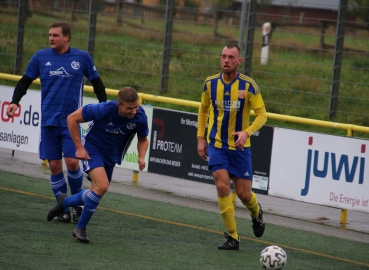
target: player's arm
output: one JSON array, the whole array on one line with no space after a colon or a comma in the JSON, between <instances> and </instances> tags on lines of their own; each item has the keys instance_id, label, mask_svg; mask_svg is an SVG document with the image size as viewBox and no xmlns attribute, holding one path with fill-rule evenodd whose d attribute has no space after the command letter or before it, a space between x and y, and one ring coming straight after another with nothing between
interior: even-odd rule
<instances>
[{"instance_id":1,"label":"player's arm","mask_svg":"<svg viewBox=\"0 0 369 270\"><path fill-rule=\"evenodd\" d=\"M79 123L81 123L85 122L82 115L82 111L83 107L78 109L72 113L67 117L67 122L68 128L74 143L76 147L76 157L79 159L86 160L90 159L89 155L85 149L82 143L80 135L80 130Z\"/></svg>"},{"instance_id":2,"label":"player's arm","mask_svg":"<svg viewBox=\"0 0 369 270\"><path fill-rule=\"evenodd\" d=\"M254 134L266 123L267 119L267 114L265 106L262 106L262 107L255 109L254 108L255 116L256 116L254 120L250 126L245 130L249 135L250 136Z\"/></svg>"},{"instance_id":3,"label":"player's arm","mask_svg":"<svg viewBox=\"0 0 369 270\"><path fill-rule=\"evenodd\" d=\"M21 99L26 93L33 80L27 76L24 75L18 82L14 90L12 100L10 104L7 109L7 111L6 113L8 117L13 117L13 116L15 112L18 108L18 105Z\"/></svg>"},{"instance_id":4,"label":"player's arm","mask_svg":"<svg viewBox=\"0 0 369 270\"><path fill-rule=\"evenodd\" d=\"M210 102L209 93L207 92L208 86L205 82L204 86L204 90L201 97L201 101L200 106L198 112L198 118L197 139L197 147L198 155L204 160L206 160L207 152L207 146L205 138L204 139L205 133L206 125L208 121L209 113Z\"/></svg>"},{"instance_id":5,"label":"player's arm","mask_svg":"<svg viewBox=\"0 0 369 270\"><path fill-rule=\"evenodd\" d=\"M145 160L145 158L144 160L148 148L149 142L147 137L143 137L137 136L138 140L137 146L138 154L138 161L139 169L142 170L146 167Z\"/></svg>"},{"instance_id":6,"label":"player's arm","mask_svg":"<svg viewBox=\"0 0 369 270\"><path fill-rule=\"evenodd\" d=\"M100 103L101 102L105 102L107 101L107 97L104 84L100 77L94 78L96 79L91 80L91 84L93 85L94 92L96 95Z\"/></svg>"}]
</instances>

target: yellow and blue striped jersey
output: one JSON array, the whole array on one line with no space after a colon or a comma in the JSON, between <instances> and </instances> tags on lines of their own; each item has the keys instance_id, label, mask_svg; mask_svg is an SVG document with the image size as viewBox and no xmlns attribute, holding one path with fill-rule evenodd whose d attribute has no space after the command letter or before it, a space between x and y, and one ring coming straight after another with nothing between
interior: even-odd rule
<instances>
[{"instance_id":1,"label":"yellow and blue striped jersey","mask_svg":"<svg viewBox=\"0 0 369 270\"><path fill-rule=\"evenodd\" d=\"M221 73L208 77L204 83L198 118L198 131L197 136L204 136L206 124L208 119L208 129L207 140L210 146L235 150L235 144L236 138L232 133L239 131L246 131L250 135L245 144L245 148L250 146L250 136L258 130L266 121L266 115L265 106L259 88L253 79L243 74L239 73L233 81L229 82L224 81ZM260 109L260 118L255 125L250 126L249 122L250 118L250 111Z\"/></svg>"}]
</instances>

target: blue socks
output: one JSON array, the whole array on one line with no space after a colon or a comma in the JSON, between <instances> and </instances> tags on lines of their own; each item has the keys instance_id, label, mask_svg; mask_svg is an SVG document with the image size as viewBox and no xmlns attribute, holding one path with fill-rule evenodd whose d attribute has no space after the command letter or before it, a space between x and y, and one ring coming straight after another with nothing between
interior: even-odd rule
<instances>
[{"instance_id":1,"label":"blue socks","mask_svg":"<svg viewBox=\"0 0 369 270\"><path fill-rule=\"evenodd\" d=\"M66 197L63 201L63 206L67 209L69 209L69 207L84 205L83 209L82 214L76 227L79 228L86 228L86 227L99 204L102 197L102 196L97 195L95 192L87 190L83 190L77 194L70 196Z\"/></svg>"},{"instance_id":2,"label":"blue socks","mask_svg":"<svg viewBox=\"0 0 369 270\"><path fill-rule=\"evenodd\" d=\"M99 204L100 201L102 197L92 191L87 195L83 209L82 214L76 227L79 228L86 228L86 227ZM64 206L64 201L63 204Z\"/></svg>"},{"instance_id":3,"label":"blue socks","mask_svg":"<svg viewBox=\"0 0 369 270\"><path fill-rule=\"evenodd\" d=\"M75 171L67 170L68 174L68 181L70 188L72 196L73 195L77 194L82 191L83 175L82 171L79 167L78 170Z\"/></svg>"},{"instance_id":4,"label":"blue socks","mask_svg":"<svg viewBox=\"0 0 369 270\"><path fill-rule=\"evenodd\" d=\"M85 204L86 196L86 195L89 190L83 190L77 194L70 196L66 197L63 201L63 207L71 207L80 206Z\"/></svg>"},{"instance_id":5,"label":"blue socks","mask_svg":"<svg viewBox=\"0 0 369 270\"><path fill-rule=\"evenodd\" d=\"M65 195L67 192L67 185L65 179L63 171L62 173L61 173L57 175L50 175L50 182L51 188L53 192L56 199L57 200L60 194L64 193ZM65 212L70 213L70 212L69 208L65 208Z\"/></svg>"}]
</instances>

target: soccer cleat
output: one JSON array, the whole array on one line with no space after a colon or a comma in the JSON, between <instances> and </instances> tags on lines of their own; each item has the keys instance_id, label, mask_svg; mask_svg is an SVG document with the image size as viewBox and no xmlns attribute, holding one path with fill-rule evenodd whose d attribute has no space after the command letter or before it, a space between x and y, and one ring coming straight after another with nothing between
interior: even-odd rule
<instances>
[{"instance_id":1,"label":"soccer cleat","mask_svg":"<svg viewBox=\"0 0 369 270\"><path fill-rule=\"evenodd\" d=\"M57 200L57 204L51 209L50 210L47 216L47 220L50 221L57 216L61 215L63 213L64 209L64 207L62 205L63 200L68 196L65 194L60 194ZM70 214L69 216L69 222L70 220Z\"/></svg>"},{"instance_id":2,"label":"soccer cleat","mask_svg":"<svg viewBox=\"0 0 369 270\"><path fill-rule=\"evenodd\" d=\"M239 249L240 239L237 240L232 237L225 232L224 233L224 237L228 239L227 240L226 242L219 245L218 248L218 249L227 250L237 250Z\"/></svg>"},{"instance_id":3,"label":"soccer cleat","mask_svg":"<svg viewBox=\"0 0 369 270\"><path fill-rule=\"evenodd\" d=\"M73 232L73 237L75 237L77 241L78 242L85 243L89 243L90 240L89 239L87 236L86 232L86 228L75 228Z\"/></svg>"},{"instance_id":4,"label":"soccer cleat","mask_svg":"<svg viewBox=\"0 0 369 270\"><path fill-rule=\"evenodd\" d=\"M252 224L254 235L259 238L260 237L263 235L265 228L265 224L263 218L263 212L260 203L258 203L259 207L259 214L257 218L253 218L251 215L252 219L253 226Z\"/></svg>"},{"instance_id":5,"label":"soccer cleat","mask_svg":"<svg viewBox=\"0 0 369 270\"><path fill-rule=\"evenodd\" d=\"M74 223L78 223L79 220L82 213L82 207L72 207L73 217L73 221Z\"/></svg>"},{"instance_id":6,"label":"soccer cleat","mask_svg":"<svg viewBox=\"0 0 369 270\"><path fill-rule=\"evenodd\" d=\"M54 221L60 223L69 223L71 221L71 217L70 213L66 212L63 212L59 215L54 217Z\"/></svg>"}]
</instances>

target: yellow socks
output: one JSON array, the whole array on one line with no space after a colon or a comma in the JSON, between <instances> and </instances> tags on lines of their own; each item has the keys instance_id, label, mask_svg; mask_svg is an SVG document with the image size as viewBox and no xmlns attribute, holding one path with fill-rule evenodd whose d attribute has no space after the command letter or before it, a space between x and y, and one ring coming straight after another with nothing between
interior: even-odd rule
<instances>
[{"instance_id":1,"label":"yellow socks","mask_svg":"<svg viewBox=\"0 0 369 270\"><path fill-rule=\"evenodd\" d=\"M242 201L242 202L250 212L252 217L257 218L259 213L259 208L256 194L253 192L252 191L252 196L250 201L248 202L247 203Z\"/></svg>"},{"instance_id":2,"label":"yellow socks","mask_svg":"<svg viewBox=\"0 0 369 270\"><path fill-rule=\"evenodd\" d=\"M223 221L226 229L227 230L229 235L235 239L238 240L238 234L236 228L236 223L234 215L235 212L234 207L231 196L228 196L224 197L218 197L218 203Z\"/></svg>"}]
</instances>

